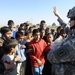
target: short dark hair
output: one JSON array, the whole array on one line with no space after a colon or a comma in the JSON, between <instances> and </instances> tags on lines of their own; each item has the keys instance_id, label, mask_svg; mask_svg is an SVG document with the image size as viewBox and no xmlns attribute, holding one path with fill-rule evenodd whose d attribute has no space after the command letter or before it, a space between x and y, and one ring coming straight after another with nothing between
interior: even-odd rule
<instances>
[{"instance_id":1,"label":"short dark hair","mask_svg":"<svg viewBox=\"0 0 75 75\"><path fill-rule=\"evenodd\" d=\"M43 20L39 23L46 23L45 20Z\"/></svg>"},{"instance_id":2,"label":"short dark hair","mask_svg":"<svg viewBox=\"0 0 75 75\"><path fill-rule=\"evenodd\" d=\"M23 27L25 25L22 23L21 22L20 27Z\"/></svg>"},{"instance_id":3,"label":"short dark hair","mask_svg":"<svg viewBox=\"0 0 75 75\"><path fill-rule=\"evenodd\" d=\"M33 35L36 35L34 34L39 33L39 29L34 29L33 31Z\"/></svg>"},{"instance_id":4,"label":"short dark hair","mask_svg":"<svg viewBox=\"0 0 75 75\"><path fill-rule=\"evenodd\" d=\"M16 38L18 38L22 36L23 36L25 35L21 32L20 31L16 32Z\"/></svg>"},{"instance_id":5,"label":"short dark hair","mask_svg":"<svg viewBox=\"0 0 75 75\"><path fill-rule=\"evenodd\" d=\"M16 45L18 45L18 41L15 39L7 39L9 40L5 40L3 44L3 48L6 54L10 53L11 52L10 48L15 48Z\"/></svg>"},{"instance_id":6,"label":"short dark hair","mask_svg":"<svg viewBox=\"0 0 75 75\"><path fill-rule=\"evenodd\" d=\"M31 34L30 30L26 30L28 31L25 31L25 36L29 35L30 32Z\"/></svg>"},{"instance_id":7,"label":"short dark hair","mask_svg":"<svg viewBox=\"0 0 75 75\"><path fill-rule=\"evenodd\" d=\"M8 32L8 31L12 31L11 30L9 27L5 26L1 28L1 34L4 34Z\"/></svg>"},{"instance_id":8,"label":"short dark hair","mask_svg":"<svg viewBox=\"0 0 75 75\"><path fill-rule=\"evenodd\" d=\"M59 26L58 25L57 30L59 30L63 27Z\"/></svg>"},{"instance_id":9,"label":"short dark hair","mask_svg":"<svg viewBox=\"0 0 75 75\"><path fill-rule=\"evenodd\" d=\"M20 27L19 26L18 31L24 30L22 27Z\"/></svg>"},{"instance_id":10,"label":"short dark hair","mask_svg":"<svg viewBox=\"0 0 75 75\"><path fill-rule=\"evenodd\" d=\"M25 22L24 24L23 22L24 26L29 26L29 24Z\"/></svg>"},{"instance_id":11,"label":"short dark hair","mask_svg":"<svg viewBox=\"0 0 75 75\"><path fill-rule=\"evenodd\" d=\"M14 24L14 21L13 20L9 20L8 23L8 25Z\"/></svg>"},{"instance_id":12,"label":"short dark hair","mask_svg":"<svg viewBox=\"0 0 75 75\"><path fill-rule=\"evenodd\" d=\"M34 27L29 27L29 30L32 28Z\"/></svg>"}]
</instances>

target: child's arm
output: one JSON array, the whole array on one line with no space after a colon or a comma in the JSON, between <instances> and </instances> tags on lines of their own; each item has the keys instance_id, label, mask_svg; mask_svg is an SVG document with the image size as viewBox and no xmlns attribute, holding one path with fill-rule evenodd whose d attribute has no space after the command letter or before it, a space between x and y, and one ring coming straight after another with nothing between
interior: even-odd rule
<instances>
[{"instance_id":1,"label":"child's arm","mask_svg":"<svg viewBox=\"0 0 75 75\"><path fill-rule=\"evenodd\" d=\"M42 63L37 57L36 62L37 62L39 67L42 66Z\"/></svg>"}]
</instances>

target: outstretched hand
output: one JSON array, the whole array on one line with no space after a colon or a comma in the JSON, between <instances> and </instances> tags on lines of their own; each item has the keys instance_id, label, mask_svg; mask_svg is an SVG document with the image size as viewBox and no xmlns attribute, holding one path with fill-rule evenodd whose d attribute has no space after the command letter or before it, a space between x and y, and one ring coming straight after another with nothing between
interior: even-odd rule
<instances>
[{"instance_id":1,"label":"outstretched hand","mask_svg":"<svg viewBox=\"0 0 75 75\"><path fill-rule=\"evenodd\" d=\"M55 5L53 8L54 11L53 11L55 15L55 16L60 17L57 9Z\"/></svg>"}]
</instances>

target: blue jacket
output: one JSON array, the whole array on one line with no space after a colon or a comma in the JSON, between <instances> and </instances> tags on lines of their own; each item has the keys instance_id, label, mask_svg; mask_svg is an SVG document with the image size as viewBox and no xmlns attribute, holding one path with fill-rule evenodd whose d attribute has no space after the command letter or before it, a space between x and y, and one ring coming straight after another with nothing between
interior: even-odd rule
<instances>
[{"instance_id":1,"label":"blue jacket","mask_svg":"<svg viewBox=\"0 0 75 75\"><path fill-rule=\"evenodd\" d=\"M25 49L22 49L21 46L22 46L19 42L18 47L18 51L17 49L16 54L21 56L21 59L17 62L22 62L26 60L26 54Z\"/></svg>"}]
</instances>

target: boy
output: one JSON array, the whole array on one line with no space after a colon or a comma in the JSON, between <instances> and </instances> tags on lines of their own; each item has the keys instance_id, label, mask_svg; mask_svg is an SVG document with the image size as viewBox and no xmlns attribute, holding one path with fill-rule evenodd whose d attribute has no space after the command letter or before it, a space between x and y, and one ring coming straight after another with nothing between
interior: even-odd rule
<instances>
[{"instance_id":1,"label":"boy","mask_svg":"<svg viewBox=\"0 0 75 75\"><path fill-rule=\"evenodd\" d=\"M38 29L34 29L33 31L33 35L34 39L30 42L29 49L33 49L33 51L29 53L30 59L31 57L31 62L33 75L42 75L42 71L44 66L45 61L44 56L44 52L47 52L49 50L47 49L46 48L47 44L46 43L43 39L40 38L40 33Z\"/></svg>"},{"instance_id":2,"label":"boy","mask_svg":"<svg viewBox=\"0 0 75 75\"><path fill-rule=\"evenodd\" d=\"M43 39L45 35L45 29L41 28L39 29L40 33L40 37Z\"/></svg>"},{"instance_id":3,"label":"boy","mask_svg":"<svg viewBox=\"0 0 75 75\"><path fill-rule=\"evenodd\" d=\"M15 35L17 31L16 29L15 31L14 22L13 20L9 20L8 23L8 25L12 32L12 37L15 38Z\"/></svg>"},{"instance_id":4,"label":"boy","mask_svg":"<svg viewBox=\"0 0 75 75\"><path fill-rule=\"evenodd\" d=\"M16 38L18 42L18 51L17 49L16 54L21 56L21 58L17 63L17 75L25 75L26 62L26 55L25 50L26 46L22 44L24 37L23 33L18 31L16 34Z\"/></svg>"},{"instance_id":5,"label":"boy","mask_svg":"<svg viewBox=\"0 0 75 75\"><path fill-rule=\"evenodd\" d=\"M16 75L16 66L14 62L18 61L18 59L19 61L21 57L19 56L15 56L14 52L15 53L16 52L18 43L17 40L13 39L9 39L5 41L4 40L3 46L3 50L4 48L5 53L2 58L2 60L4 63L5 68L4 75Z\"/></svg>"},{"instance_id":6,"label":"boy","mask_svg":"<svg viewBox=\"0 0 75 75\"><path fill-rule=\"evenodd\" d=\"M1 59L4 54L3 46L3 42L8 39L11 39L12 37L12 33L9 27L5 26L3 27L2 27L0 31L2 35L0 38L0 61L1 61ZM0 62L0 70L0 74L3 73L4 69L3 63L4 62ZM3 68L3 69L1 68L2 66Z\"/></svg>"},{"instance_id":7,"label":"boy","mask_svg":"<svg viewBox=\"0 0 75 75\"><path fill-rule=\"evenodd\" d=\"M5 26L1 28L1 32L2 36L1 38L4 40L11 39L12 37L12 32L10 28L6 26Z\"/></svg>"}]
</instances>

